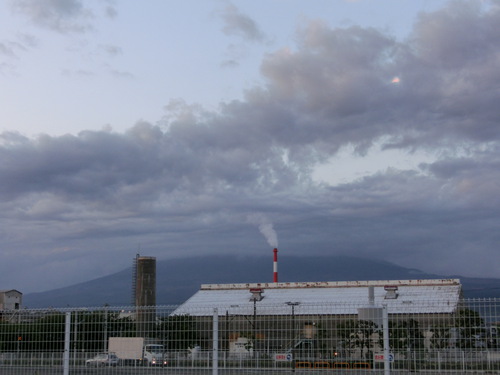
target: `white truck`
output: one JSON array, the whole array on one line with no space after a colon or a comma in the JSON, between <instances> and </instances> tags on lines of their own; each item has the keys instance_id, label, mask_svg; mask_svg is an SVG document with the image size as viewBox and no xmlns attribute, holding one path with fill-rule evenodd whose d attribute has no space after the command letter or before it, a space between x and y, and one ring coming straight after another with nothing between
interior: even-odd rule
<instances>
[{"instance_id":1,"label":"white truck","mask_svg":"<svg viewBox=\"0 0 500 375\"><path fill-rule=\"evenodd\" d=\"M109 337L108 351L115 353L119 360L119 365L134 365L157 366L162 366L167 365L164 352L164 345L153 343L146 343L145 339L141 337Z\"/></svg>"}]
</instances>

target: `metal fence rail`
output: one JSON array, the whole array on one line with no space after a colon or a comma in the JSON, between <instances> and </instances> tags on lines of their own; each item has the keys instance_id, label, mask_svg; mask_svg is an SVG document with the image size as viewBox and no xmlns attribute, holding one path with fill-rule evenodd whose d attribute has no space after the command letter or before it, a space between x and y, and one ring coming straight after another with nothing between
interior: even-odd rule
<instances>
[{"instance_id":1,"label":"metal fence rail","mask_svg":"<svg viewBox=\"0 0 500 375\"><path fill-rule=\"evenodd\" d=\"M458 308L446 313L427 311L423 313L408 312L395 314L388 310L384 337L384 325L379 310L359 304L346 303L342 314L329 312L339 310L338 304L295 305L290 303L259 311L258 306L217 306L209 309L192 307L188 312L176 313L176 306L157 306L145 308L108 306L73 309L0 310L0 374L147 374L151 373L192 374L236 374L259 373L279 374L284 373L314 374L335 373L342 374L389 373L397 374L416 373L436 374L479 373L500 373L500 299L482 300L463 300Z\"/></svg>"}]
</instances>

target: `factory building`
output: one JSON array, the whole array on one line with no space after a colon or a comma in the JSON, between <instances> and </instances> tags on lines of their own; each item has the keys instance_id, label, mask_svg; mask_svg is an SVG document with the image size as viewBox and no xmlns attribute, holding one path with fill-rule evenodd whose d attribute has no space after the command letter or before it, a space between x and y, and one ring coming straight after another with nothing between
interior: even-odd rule
<instances>
[{"instance_id":1,"label":"factory building","mask_svg":"<svg viewBox=\"0 0 500 375\"><path fill-rule=\"evenodd\" d=\"M203 307L210 308L216 307L220 312L232 306L238 306L239 314L253 313L253 306L255 302L258 306L257 315L290 315L290 302L297 303L295 315L308 315L312 312L331 315L350 314L356 313L356 305L368 303L370 286L374 291L374 305L386 304L391 314L412 313L451 313L457 308L462 294L462 288L459 279L421 279L415 280L348 281L344 282L297 282L275 283L219 284L203 284L198 292L175 310L175 314L202 315ZM328 307L320 308L326 303Z\"/></svg>"},{"instance_id":2,"label":"factory building","mask_svg":"<svg viewBox=\"0 0 500 375\"><path fill-rule=\"evenodd\" d=\"M355 319L372 320L367 314L372 308L386 306L390 319L415 319L421 327L429 327L437 321L444 322L452 319L453 314L461 307L462 289L459 279L434 279L432 280L396 280L329 282L305 282L229 284L205 284L189 299L175 310L172 315L184 315L193 317L199 326L199 331L207 334L199 339L201 347L210 348L211 323L214 313L218 315L221 328L222 349L230 350L239 341L244 344L251 338L253 350L283 350L292 349L309 350L321 335L321 331L333 334L343 322ZM339 347L337 337L329 337L329 347ZM380 318L374 315L373 322Z\"/></svg>"}]
</instances>

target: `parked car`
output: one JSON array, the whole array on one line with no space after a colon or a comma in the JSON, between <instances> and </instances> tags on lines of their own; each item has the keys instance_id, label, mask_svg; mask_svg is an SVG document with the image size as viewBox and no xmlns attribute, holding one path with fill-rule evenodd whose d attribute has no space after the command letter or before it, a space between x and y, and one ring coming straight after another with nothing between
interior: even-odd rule
<instances>
[{"instance_id":1,"label":"parked car","mask_svg":"<svg viewBox=\"0 0 500 375\"><path fill-rule=\"evenodd\" d=\"M98 353L94 358L86 360L86 366L93 366L97 367L102 366L117 366L119 360L115 353Z\"/></svg>"}]
</instances>

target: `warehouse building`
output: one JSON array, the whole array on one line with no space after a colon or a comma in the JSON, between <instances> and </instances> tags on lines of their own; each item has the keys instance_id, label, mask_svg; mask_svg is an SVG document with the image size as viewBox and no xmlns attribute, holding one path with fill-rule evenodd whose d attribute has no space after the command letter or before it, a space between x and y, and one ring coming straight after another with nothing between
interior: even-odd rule
<instances>
[{"instance_id":1,"label":"warehouse building","mask_svg":"<svg viewBox=\"0 0 500 375\"><path fill-rule=\"evenodd\" d=\"M298 282L276 283L220 284L203 284L198 292L175 310L175 314L205 315L204 309L218 307L219 313L238 306L236 310L239 315L253 313L254 302L258 307L256 315L289 315L292 311L289 302L297 303L294 314L299 315L319 314L336 315L356 313L357 306L367 304L370 286L374 289L374 305L386 304L391 314L410 313L450 313L456 308L462 295L462 289L459 279L437 279L425 280L416 280L351 281L343 282Z\"/></svg>"},{"instance_id":2,"label":"warehouse building","mask_svg":"<svg viewBox=\"0 0 500 375\"><path fill-rule=\"evenodd\" d=\"M254 351L271 353L293 351L301 356L331 356L335 352L345 350L346 340L359 335L359 331L346 333L349 322L367 321L372 334L381 324L378 307L386 306L391 322L412 321L424 331L429 331L434 324L450 324L453 316L461 306L462 288L459 279L435 279L431 280L401 280L322 282L223 284L205 284L189 299L175 310L172 315L185 315L195 320L201 333L196 344L205 349L210 349L212 337L212 323L215 314L219 322L220 349L250 354ZM374 316L369 316L373 310Z\"/></svg>"}]
</instances>

